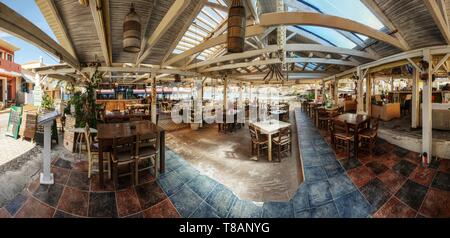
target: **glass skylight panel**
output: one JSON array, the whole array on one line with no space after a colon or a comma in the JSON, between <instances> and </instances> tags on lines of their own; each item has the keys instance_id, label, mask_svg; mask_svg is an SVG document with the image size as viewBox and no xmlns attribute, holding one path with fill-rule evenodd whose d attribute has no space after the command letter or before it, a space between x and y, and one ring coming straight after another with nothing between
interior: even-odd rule
<instances>
[{"instance_id":1,"label":"glass skylight panel","mask_svg":"<svg viewBox=\"0 0 450 238\"><path fill-rule=\"evenodd\" d=\"M359 0L298 0L299 2L308 4L311 6L313 6L323 12L323 13L349 19L366 25L371 27L377 30L381 30L384 26L376 16ZM357 10L348 10L350 9L359 9Z\"/></svg>"},{"instance_id":2,"label":"glass skylight panel","mask_svg":"<svg viewBox=\"0 0 450 238\"><path fill-rule=\"evenodd\" d=\"M204 6L193 21L191 25L185 33L176 47L173 52L175 54L179 54L194 47L203 42L208 38L226 21L227 17L227 12L207 6ZM204 60L210 56L218 51L222 47L214 47L198 55L196 58L200 60ZM209 0L209 2L217 4L222 6L227 7L227 6L223 0Z\"/></svg>"},{"instance_id":3,"label":"glass skylight panel","mask_svg":"<svg viewBox=\"0 0 450 238\"><path fill-rule=\"evenodd\" d=\"M352 48L356 47L356 44L351 41L341 34L335 30L333 29L321 27L311 26L303 26L301 27L313 33L330 42L336 46L339 47L352 49Z\"/></svg>"}]
</instances>

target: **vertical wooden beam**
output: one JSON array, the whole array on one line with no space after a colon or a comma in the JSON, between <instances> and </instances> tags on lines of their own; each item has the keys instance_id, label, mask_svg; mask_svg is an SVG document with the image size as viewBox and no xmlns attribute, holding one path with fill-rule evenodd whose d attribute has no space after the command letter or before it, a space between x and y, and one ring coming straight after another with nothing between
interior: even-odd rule
<instances>
[{"instance_id":1,"label":"vertical wooden beam","mask_svg":"<svg viewBox=\"0 0 450 238\"><path fill-rule=\"evenodd\" d=\"M225 78L223 80L224 87L223 92L223 106L225 113L228 108L228 80L229 79Z\"/></svg>"},{"instance_id":2,"label":"vertical wooden beam","mask_svg":"<svg viewBox=\"0 0 450 238\"><path fill-rule=\"evenodd\" d=\"M371 100L372 94L371 90L373 82L372 81L373 79L371 73L367 74L366 83L366 98L365 111L367 115L371 116Z\"/></svg>"},{"instance_id":3,"label":"vertical wooden beam","mask_svg":"<svg viewBox=\"0 0 450 238\"><path fill-rule=\"evenodd\" d=\"M363 76L364 78L362 71L360 67L357 67L357 78L358 76L357 85L357 114L362 113L364 112L363 95Z\"/></svg>"},{"instance_id":4,"label":"vertical wooden beam","mask_svg":"<svg viewBox=\"0 0 450 238\"><path fill-rule=\"evenodd\" d=\"M338 93L339 85L339 81L336 77L335 75L334 78L334 92L333 99L336 105L337 103L338 105Z\"/></svg>"},{"instance_id":5,"label":"vertical wooden beam","mask_svg":"<svg viewBox=\"0 0 450 238\"><path fill-rule=\"evenodd\" d=\"M152 81L152 89L151 106L151 117L152 123L157 124L157 95L156 80L156 76L153 76Z\"/></svg>"},{"instance_id":6,"label":"vertical wooden beam","mask_svg":"<svg viewBox=\"0 0 450 238\"><path fill-rule=\"evenodd\" d=\"M419 85L420 81L420 71L416 69L414 69L413 77L412 90L412 109L411 114L412 112L411 121L412 125L410 126L413 128L418 128L420 124L420 89Z\"/></svg>"},{"instance_id":7,"label":"vertical wooden beam","mask_svg":"<svg viewBox=\"0 0 450 238\"><path fill-rule=\"evenodd\" d=\"M431 63L433 57L429 50L424 50L424 57L426 61L430 62L430 66L428 70L429 75L428 79L424 85L423 90L422 119L423 117L422 124L422 152L428 154L428 165L431 161L432 153L432 76L433 68Z\"/></svg>"}]
</instances>

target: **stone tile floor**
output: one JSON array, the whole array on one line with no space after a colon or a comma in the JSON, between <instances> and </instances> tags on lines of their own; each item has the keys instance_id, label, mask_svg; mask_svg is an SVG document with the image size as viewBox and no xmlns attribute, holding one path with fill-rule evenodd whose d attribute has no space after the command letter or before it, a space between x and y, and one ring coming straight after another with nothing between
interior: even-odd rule
<instances>
[{"instance_id":1,"label":"stone tile floor","mask_svg":"<svg viewBox=\"0 0 450 238\"><path fill-rule=\"evenodd\" d=\"M240 199L228 188L196 170L185 160L170 150L166 150L166 160L167 171L157 179L148 174L141 175L141 184L132 187L127 178L120 180L120 186L116 188L111 182L103 189L99 189L96 178L87 180L86 161L67 161L58 157L52 165L56 176L56 184L52 186L39 185L36 180L24 191L0 209L0 217L53 217L57 218L84 217L149 217L198 217L207 218L211 217L250 218L254 217L279 218L366 217L450 217L450 181L448 161L437 161L428 169L420 167L417 155L382 141L378 142L375 156L363 155L358 159L345 160L342 153L335 154L325 138L321 136L308 117L297 110L296 114L299 140L306 178L292 199L286 202L273 202L257 203Z\"/></svg>"}]
</instances>

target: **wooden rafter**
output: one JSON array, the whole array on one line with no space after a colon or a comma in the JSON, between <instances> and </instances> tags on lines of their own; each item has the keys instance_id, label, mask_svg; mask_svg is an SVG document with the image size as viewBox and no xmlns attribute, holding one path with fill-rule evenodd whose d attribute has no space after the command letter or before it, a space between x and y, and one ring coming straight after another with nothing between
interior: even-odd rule
<instances>
[{"instance_id":1,"label":"wooden rafter","mask_svg":"<svg viewBox=\"0 0 450 238\"><path fill-rule=\"evenodd\" d=\"M44 32L31 22L4 4L0 2L0 29L10 34L20 38L31 43L40 48L56 56L64 61L68 64L76 69L80 67L80 64L76 58L59 44Z\"/></svg>"},{"instance_id":2,"label":"wooden rafter","mask_svg":"<svg viewBox=\"0 0 450 238\"><path fill-rule=\"evenodd\" d=\"M172 25L175 21L178 16L183 13L184 9L187 7L190 2L190 0L176 0L170 8L158 26L152 34L152 35L148 40L146 45L146 49L142 55L138 58L136 64L138 65L144 61L147 58L150 53L152 49L161 38Z\"/></svg>"},{"instance_id":3,"label":"wooden rafter","mask_svg":"<svg viewBox=\"0 0 450 238\"><path fill-rule=\"evenodd\" d=\"M394 31L397 29L390 19L387 17L378 5L374 0L362 0L362 3L382 22L389 30ZM394 35L408 50L411 48L405 39L401 34L400 32L396 32Z\"/></svg>"},{"instance_id":4,"label":"wooden rafter","mask_svg":"<svg viewBox=\"0 0 450 238\"><path fill-rule=\"evenodd\" d=\"M437 0L423 0L430 13L434 20L437 26L441 32L447 43L448 44L450 44L450 30L449 25L445 18L441 9L441 8L436 1Z\"/></svg>"},{"instance_id":5,"label":"wooden rafter","mask_svg":"<svg viewBox=\"0 0 450 238\"><path fill-rule=\"evenodd\" d=\"M112 62L112 54L111 50L110 43L107 32L107 24L110 24L105 22L105 19L110 17L105 15L106 9L109 6L105 4L109 1L95 0L89 0L89 6L94 20L94 24L96 29L100 44L103 56L105 60L106 66L110 66Z\"/></svg>"}]
</instances>

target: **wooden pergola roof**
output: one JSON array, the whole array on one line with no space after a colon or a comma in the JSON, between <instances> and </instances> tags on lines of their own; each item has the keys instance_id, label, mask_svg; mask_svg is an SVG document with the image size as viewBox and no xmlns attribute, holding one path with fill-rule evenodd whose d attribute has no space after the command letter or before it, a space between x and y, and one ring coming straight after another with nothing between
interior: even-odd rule
<instances>
[{"instance_id":1,"label":"wooden pergola roof","mask_svg":"<svg viewBox=\"0 0 450 238\"><path fill-rule=\"evenodd\" d=\"M292 73L299 78L322 78L389 56L407 51L431 46L446 45L450 43L450 28L447 14L450 10L450 1L422 0L361 0L386 27L379 31L348 19L327 15L306 7L293 0L284 0L284 4L295 10L294 12L276 12L276 0L244 0L247 9L248 19L246 46L246 53L227 55L226 50L226 13L231 0L87 0L35 0L57 39L59 43L53 42L40 33L36 35L34 31L40 31L28 25L21 25L24 29L16 30L13 20L26 21L12 11L10 19L0 17L0 27L30 41L53 54L58 56L68 64L41 70L48 73L59 74L67 73L71 67L75 68L73 76L78 72L89 72L87 68L91 63L99 62L105 71L122 71L139 75L135 82L152 75L162 77L177 73L193 76L198 75L210 76L224 73L242 78L255 79L269 70L267 65L281 63L275 59L269 59L265 56L278 49L267 45L267 37L280 25L287 25L287 61L295 65ZM141 19L143 38L142 50L138 55L122 51L122 24L132 1ZM357 45L354 49L345 49L329 45L326 40L299 29L298 25L312 25L334 29ZM201 41L191 35L194 28L205 33ZM362 41L355 33L366 35L369 39ZM11 10L1 3L1 10L7 12ZM212 10L220 17L216 19L210 16Z\"/></svg>"}]
</instances>

